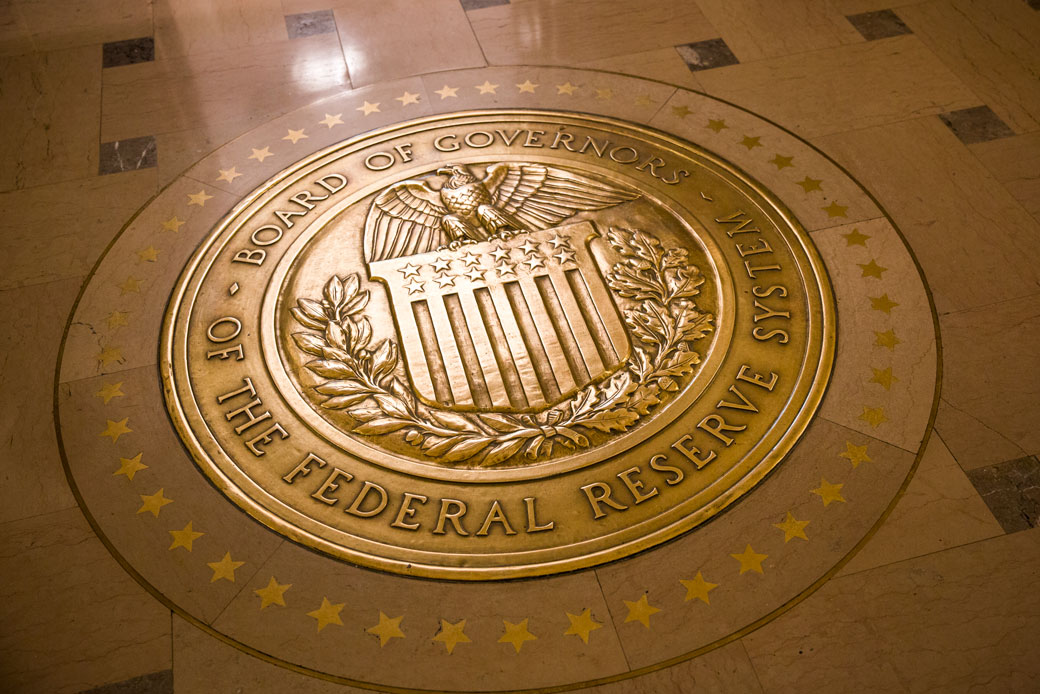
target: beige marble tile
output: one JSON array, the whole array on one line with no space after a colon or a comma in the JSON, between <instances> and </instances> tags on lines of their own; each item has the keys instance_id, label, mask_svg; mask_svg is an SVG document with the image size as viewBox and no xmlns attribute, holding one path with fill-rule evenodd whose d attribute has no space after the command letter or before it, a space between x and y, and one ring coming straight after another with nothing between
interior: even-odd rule
<instances>
[{"instance_id":1,"label":"beige marble tile","mask_svg":"<svg viewBox=\"0 0 1040 694\"><path fill-rule=\"evenodd\" d=\"M968 147L984 165L1009 191L1027 211L1040 221L1040 132L1036 132L972 145Z\"/></svg>"},{"instance_id":2,"label":"beige marble tile","mask_svg":"<svg viewBox=\"0 0 1040 694\"><path fill-rule=\"evenodd\" d=\"M46 51L148 36L152 33L152 5L134 0L73 0L57 3L46 0L12 0L14 11L21 16L31 35L35 50ZM100 68L100 55L95 62Z\"/></svg>"},{"instance_id":3,"label":"beige marble tile","mask_svg":"<svg viewBox=\"0 0 1040 694\"><path fill-rule=\"evenodd\" d=\"M1025 3L1014 0L940 0L907 6L898 13L916 35L988 105L1017 132L1030 132L1040 128L1040 53L1036 48L1036 38L1040 33L1040 15Z\"/></svg>"},{"instance_id":4,"label":"beige marble tile","mask_svg":"<svg viewBox=\"0 0 1040 694\"><path fill-rule=\"evenodd\" d=\"M678 4L662 0L644 0L635 4L624 0L580 0L564 3L547 0L528 0L469 12L470 23L490 64L572 64L719 37L718 33L693 2Z\"/></svg>"},{"instance_id":5,"label":"beige marble tile","mask_svg":"<svg viewBox=\"0 0 1040 694\"><path fill-rule=\"evenodd\" d=\"M28 28L21 14L12 3L6 2L0 5L0 55L18 55L32 52L33 48L32 39Z\"/></svg>"},{"instance_id":6,"label":"beige marble tile","mask_svg":"<svg viewBox=\"0 0 1040 694\"><path fill-rule=\"evenodd\" d=\"M235 50L251 46L287 40L286 27L280 0L225 0L215 3L204 0L156 0L153 4L156 58L162 59L185 54Z\"/></svg>"},{"instance_id":7,"label":"beige marble tile","mask_svg":"<svg viewBox=\"0 0 1040 694\"><path fill-rule=\"evenodd\" d=\"M970 153L938 118L924 118L817 139L817 144L848 167L852 174L884 201L884 205L902 231L921 264L940 314L984 305L1034 293L1040 286L1040 226Z\"/></svg>"},{"instance_id":8,"label":"beige marble tile","mask_svg":"<svg viewBox=\"0 0 1040 694\"><path fill-rule=\"evenodd\" d=\"M737 642L728 644L698 657L647 674L577 691L587 694L688 694L704 692L725 692L760 693L762 689L741 643Z\"/></svg>"},{"instance_id":9,"label":"beige marble tile","mask_svg":"<svg viewBox=\"0 0 1040 694\"><path fill-rule=\"evenodd\" d=\"M1034 647L1040 632L1040 576L1035 569L1040 559L1040 530L1034 529L835 579L799 606L742 640L766 691L809 691L839 680L848 691L1030 691L1040 674Z\"/></svg>"},{"instance_id":10,"label":"beige marble tile","mask_svg":"<svg viewBox=\"0 0 1040 694\"><path fill-rule=\"evenodd\" d=\"M407 0L354 0L339 2L335 10L336 22L352 82L356 87L441 70L484 66L485 60L461 5L455 0L428 0L422 4L421 20L417 17L415 5Z\"/></svg>"},{"instance_id":11,"label":"beige marble tile","mask_svg":"<svg viewBox=\"0 0 1040 694\"><path fill-rule=\"evenodd\" d=\"M300 105L349 87L345 64L336 35L327 34L229 51L199 53L104 70L101 136L103 141L207 127L211 124L235 123L241 132L257 126Z\"/></svg>"},{"instance_id":12,"label":"beige marble tile","mask_svg":"<svg viewBox=\"0 0 1040 694\"><path fill-rule=\"evenodd\" d=\"M84 277L107 244L127 221L156 191L156 171L152 169L89 178L67 183L58 183L0 194L0 250L5 260L5 269L0 282L0 290L62 279Z\"/></svg>"},{"instance_id":13,"label":"beige marble tile","mask_svg":"<svg viewBox=\"0 0 1040 694\"><path fill-rule=\"evenodd\" d=\"M196 163L242 133L243 127L234 121L213 121L196 128L163 133L156 136L156 145L159 153L158 164L158 181L160 186L165 186L184 173Z\"/></svg>"},{"instance_id":14,"label":"beige marble tile","mask_svg":"<svg viewBox=\"0 0 1040 694\"><path fill-rule=\"evenodd\" d=\"M862 37L842 16L826 3L815 0L802 0L779 3L767 0L698 0L697 4L715 27L742 63L765 58L799 53L863 41Z\"/></svg>"},{"instance_id":15,"label":"beige marble tile","mask_svg":"<svg viewBox=\"0 0 1040 694\"><path fill-rule=\"evenodd\" d=\"M1002 535L1002 529L938 435L933 433L917 470L904 494L879 530L842 570L840 575L861 571Z\"/></svg>"},{"instance_id":16,"label":"beige marble tile","mask_svg":"<svg viewBox=\"0 0 1040 694\"><path fill-rule=\"evenodd\" d=\"M13 57L0 58L0 119L4 124L4 136L0 141L0 190L23 188L96 175L98 164L98 107L101 97L100 83L101 59L99 46L79 48Z\"/></svg>"},{"instance_id":17,"label":"beige marble tile","mask_svg":"<svg viewBox=\"0 0 1040 694\"><path fill-rule=\"evenodd\" d=\"M4 540L0 554L0 573L4 578L4 599L0 603L0 653L0 679L6 691L73 693L170 667L170 613L123 571L90 529L77 507L36 517L2 524Z\"/></svg>"},{"instance_id":18,"label":"beige marble tile","mask_svg":"<svg viewBox=\"0 0 1040 694\"><path fill-rule=\"evenodd\" d=\"M697 76L709 94L729 100L771 119L805 137L813 137L904 120L909 118L979 105L978 98L914 36L904 36L885 40L854 44L705 71Z\"/></svg>"},{"instance_id":19,"label":"beige marble tile","mask_svg":"<svg viewBox=\"0 0 1040 694\"><path fill-rule=\"evenodd\" d=\"M82 281L77 278L0 292L0 321L5 327L0 340L0 350L4 355L3 368L0 372L0 392L18 393L20 397L5 397L0 404L0 523L76 506L66 481L54 435L53 420L53 378L59 343L69 311Z\"/></svg>"},{"instance_id":20,"label":"beige marble tile","mask_svg":"<svg viewBox=\"0 0 1040 694\"><path fill-rule=\"evenodd\" d=\"M1040 404L1040 347L1036 338L1040 331L1040 293L1022 298L995 303L941 317L944 369L942 399L936 426L962 468L972 469L1040 452Z\"/></svg>"},{"instance_id":21,"label":"beige marble tile","mask_svg":"<svg viewBox=\"0 0 1040 694\"><path fill-rule=\"evenodd\" d=\"M583 63L579 67L612 71L661 81L690 89L699 90L703 88L673 46L605 58Z\"/></svg>"}]
</instances>

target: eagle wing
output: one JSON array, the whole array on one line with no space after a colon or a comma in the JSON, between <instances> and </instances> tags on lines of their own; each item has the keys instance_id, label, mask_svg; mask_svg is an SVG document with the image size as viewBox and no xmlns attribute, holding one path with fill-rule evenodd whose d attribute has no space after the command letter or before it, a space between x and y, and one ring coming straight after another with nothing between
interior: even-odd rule
<instances>
[{"instance_id":1,"label":"eagle wing","mask_svg":"<svg viewBox=\"0 0 1040 694\"><path fill-rule=\"evenodd\" d=\"M375 199L368 214L365 227L364 246L365 257L368 262L427 252L446 244L449 240L441 226L441 218L449 212L440 202L440 194L419 180L407 180L383 190Z\"/></svg>"},{"instance_id":2,"label":"eagle wing","mask_svg":"<svg viewBox=\"0 0 1040 694\"><path fill-rule=\"evenodd\" d=\"M494 205L509 213L534 229L548 228L581 211L599 210L639 198L636 192L557 168L531 163L501 163L488 167L484 183L492 196Z\"/></svg>"}]
</instances>

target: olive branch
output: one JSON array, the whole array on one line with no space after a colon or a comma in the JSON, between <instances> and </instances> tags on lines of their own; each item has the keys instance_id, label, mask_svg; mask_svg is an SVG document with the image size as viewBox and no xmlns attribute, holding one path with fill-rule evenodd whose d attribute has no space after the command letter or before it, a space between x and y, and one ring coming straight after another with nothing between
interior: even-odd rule
<instances>
[{"instance_id":1,"label":"olive branch","mask_svg":"<svg viewBox=\"0 0 1040 694\"><path fill-rule=\"evenodd\" d=\"M312 389L324 397L319 406L332 410L342 410L354 420L353 433L367 436L403 433L404 441L417 448L422 455L444 463L497 467L521 453L531 460L550 455L556 445L569 449L589 447L591 431L608 433L626 431L683 385L701 359L690 345L712 331L713 315L698 311L693 300L705 280L696 266L690 265L686 249L664 248L658 239L642 231L614 227L607 234L608 243L621 258L607 275L608 286L629 305L621 313L636 342L625 366L605 381L588 385L568 400L532 414L463 413L430 407L419 401L405 384L397 346L390 338L373 345L371 323L362 313L370 298L356 274L328 279L321 300L300 298L291 313L296 322L314 332L296 332L292 336L298 348L315 358L304 367L326 381Z\"/></svg>"}]
</instances>

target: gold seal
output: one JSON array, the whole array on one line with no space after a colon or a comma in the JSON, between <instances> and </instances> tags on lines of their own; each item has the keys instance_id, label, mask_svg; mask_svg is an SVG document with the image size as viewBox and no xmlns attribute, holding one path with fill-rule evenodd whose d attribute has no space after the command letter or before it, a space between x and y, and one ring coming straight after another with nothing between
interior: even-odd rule
<instances>
[{"instance_id":1,"label":"gold seal","mask_svg":"<svg viewBox=\"0 0 1040 694\"><path fill-rule=\"evenodd\" d=\"M267 526L307 546L363 565L409 575L474 580L541 575L589 566L631 554L687 531L723 510L777 466L813 417L831 371L835 336L833 301L823 268L807 234L777 199L735 167L698 147L644 127L600 117L537 111L490 111L425 118L345 141L293 165L242 201L207 237L174 289L164 326L161 366L169 412L200 468L229 498Z\"/></svg>"}]
</instances>

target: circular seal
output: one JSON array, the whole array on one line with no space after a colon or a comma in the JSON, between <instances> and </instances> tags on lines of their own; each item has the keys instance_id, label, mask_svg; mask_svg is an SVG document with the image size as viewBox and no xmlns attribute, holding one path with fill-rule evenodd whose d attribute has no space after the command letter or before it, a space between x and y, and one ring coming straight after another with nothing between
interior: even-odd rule
<instances>
[{"instance_id":1,"label":"circular seal","mask_svg":"<svg viewBox=\"0 0 1040 694\"><path fill-rule=\"evenodd\" d=\"M834 308L828 280L809 236L780 202L750 177L716 155L663 133L614 119L534 111L486 111L420 119L341 142L287 168L251 194L210 232L176 285L163 327L161 369L169 412L201 470L234 502L268 526L302 544L359 564L409 575L474 580L541 575L591 566L648 548L704 522L748 491L782 460L808 424L822 397L834 356Z\"/></svg>"}]
</instances>

